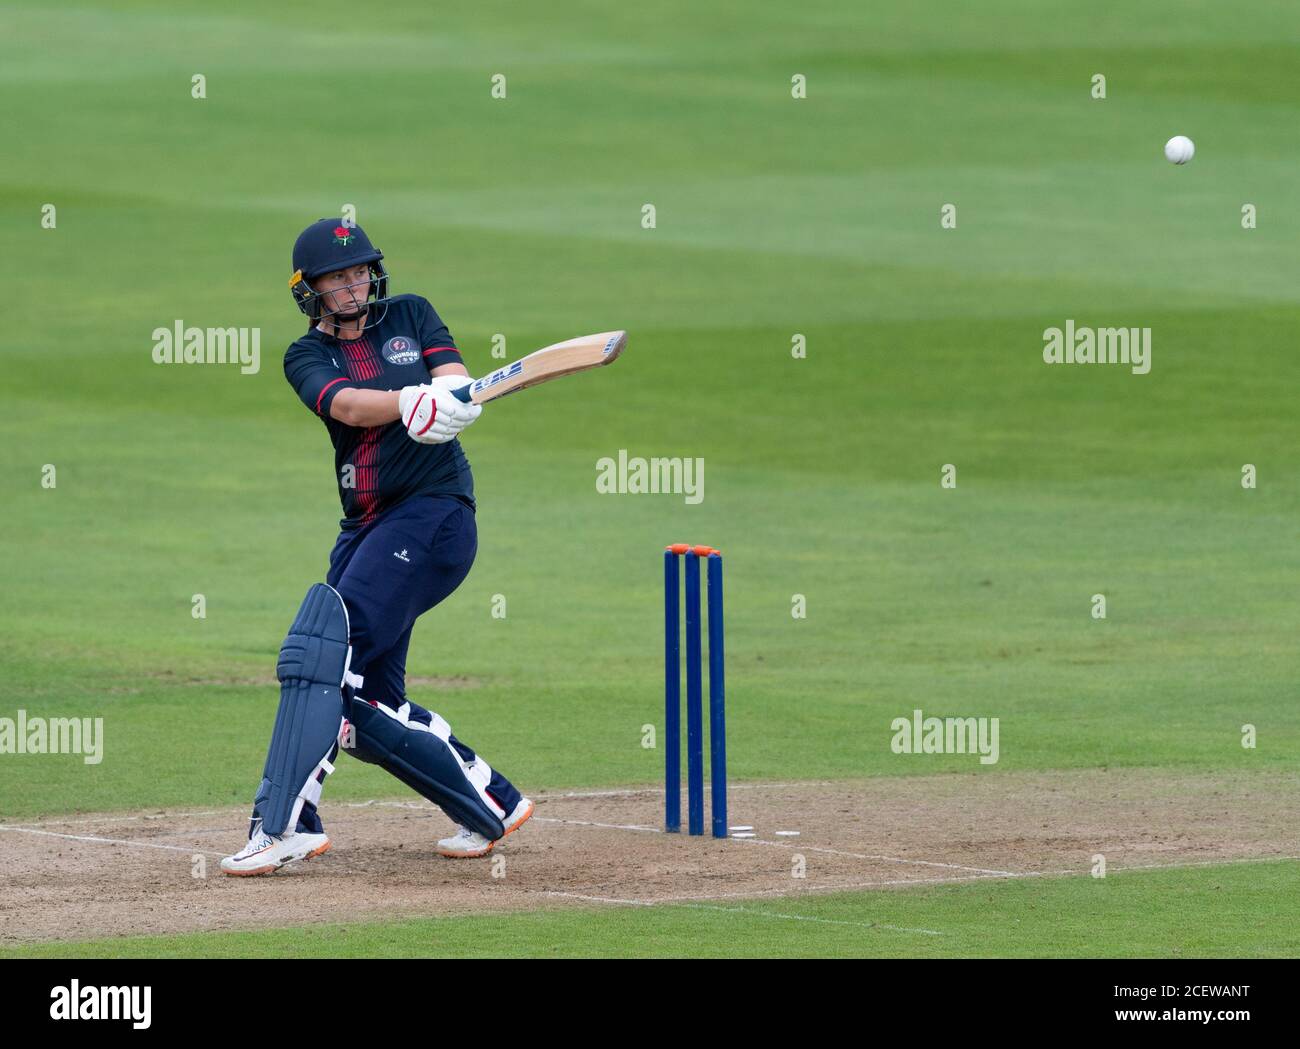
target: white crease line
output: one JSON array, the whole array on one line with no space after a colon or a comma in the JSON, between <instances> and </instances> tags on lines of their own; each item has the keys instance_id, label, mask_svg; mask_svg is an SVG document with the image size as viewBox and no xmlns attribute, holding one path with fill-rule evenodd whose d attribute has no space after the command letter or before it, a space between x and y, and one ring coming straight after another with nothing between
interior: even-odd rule
<instances>
[{"instance_id":1,"label":"white crease line","mask_svg":"<svg viewBox=\"0 0 1300 1049\"><path fill-rule=\"evenodd\" d=\"M84 842L131 846L183 852L189 854L204 853L202 849L122 839L60 833L24 827L0 825L0 831L10 831ZM205 855L222 857L224 853L210 852Z\"/></svg>"},{"instance_id":2,"label":"white crease line","mask_svg":"<svg viewBox=\"0 0 1300 1049\"><path fill-rule=\"evenodd\" d=\"M630 900L549 890L545 895L569 897L593 902L651 907L668 904L686 904L701 900L748 899L763 897L774 897L791 898L819 892L835 892L861 888L962 883L983 880L994 880L999 876L991 875L973 875L939 878L897 879L815 886L809 885L796 889L780 888L761 890L748 890L728 893L696 894L662 897L650 900ZM1067 874L1087 873L1071 871Z\"/></svg>"},{"instance_id":3,"label":"white crease line","mask_svg":"<svg viewBox=\"0 0 1300 1049\"><path fill-rule=\"evenodd\" d=\"M48 817L39 822L6 824L12 828L41 828L49 826L64 826L137 821L160 821L199 816L212 816L243 813L239 818L246 825L251 806L244 806L239 808L169 813L145 813L110 815L81 819L66 819L55 817ZM328 809L343 808L390 807L437 810L431 803L419 803L369 800L362 802L333 802L328 805Z\"/></svg>"},{"instance_id":4,"label":"white crease line","mask_svg":"<svg viewBox=\"0 0 1300 1049\"><path fill-rule=\"evenodd\" d=\"M773 889L767 890L709 894L697 894L668 898L667 902L687 902L697 900L748 898L768 896L795 897L806 894L856 889L919 885L931 885L961 883L984 880L998 880L1003 876L974 874L966 876L953 875L948 877L889 879L827 885L809 885L794 889ZM1010 875L1012 879L1022 875Z\"/></svg>"},{"instance_id":5,"label":"white crease line","mask_svg":"<svg viewBox=\"0 0 1300 1049\"><path fill-rule=\"evenodd\" d=\"M750 890L726 893L701 894L661 897L654 900L622 900L566 893L548 893L548 895L562 895L608 903L625 903L643 906L653 906L659 904L683 904L695 901L738 898L742 899L775 896L789 898L820 892L833 892L864 888L922 885L952 884L984 880L997 880L1005 876L995 875L981 875L955 876L948 877L896 879L822 885L806 885L797 889L781 888L762 890ZM1010 878L1037 876L1074 875L1089 873L1085 871L1066 871L1027 875L1010 874Z\"/></svg>"},{"instance_id":6,"label":"white crease line","mask_svg":"<svg viewBox=\"0 0 1300 1049\"><path fill-rule=\"evenodd\" d=\"M51 825L60 825L65 826L104 823L128 822L134 820L161 820L193 816L225 815L226 810L202 811L158 814L154 813L108 816L80 819L47 818L42 822L5 825L7 829L22 828L40 828Z\"/></svg>"},{"instance_id":7,"label":"white crease line","mask_svg":"<svg viewBox=\"0 0 1300 1049\"><path fill-rule=\"evenodd\" d=\"M730 838L725 840L741 841L750 844L760 844L807 852L815 852L840 856L848 858L941 868L1002 876L1011 876L1013 872L937 862L869 854L860 854L824 847L819 847L783 841L772 841L761 839ZM666 833L662 828L640 825L619 825L580 820L535 816L538 821L593 827L603 829L626 830L651 833Z\"/></svg>"},{"instance_id":8,"label":"white crease line","mask_svg":"<svg viewBox=\"0 0 1300 1049\"><path fill-rule=\"evenodd\" d=\"M996 876L1013 876L1016 872L989 869L931 861L916 860L878 855L853 853L824 847L802 846L782 841L769 841L761 839L729 839L755 844L762 844L791 849L798 849L803 852L816 852L863 860L871 860L965 871ZM535 816L534 819L543 822L592 827L602 829L624 830L660 834L666 833L662 828L642 825L619 825L580 820Z\"/></svg>"},{"instance_id":9,"label":"white crease line","mask_svg":"<svg viewBox=\"0 0 1300 1049\"><path fill-rule=\"evenodd\" d=\"M535 800L553 800L576 799L611 797L631 797L663 792L663 787L656 788L642 788L602 791L578 792L567 792L555 793L545 792L528 795Z\"/></svg>"},{"instance_id":10,"label":"white crease line","mask_svg":"<svg viewBox=\"0 0 1300 1049\"><path fill-rule=\"evenodd\" d=\"M730 838L717 840L732 840L752 844L766 845L804 852L816 852L850 858L966 871L999 876L1014 876L1017 872L974 867L962 865L869 854L863 854L790 842L759 839ZM536 816L539 821L592 827L604 829L627 830L652 833L666 833L662 828L640 825L618 825L588 821Z\"/></svg>"},{"instance_id":11,"label":"white crease line","mask_svg":"<svg viewBox=\"0 0 1300 1049\"><path fill-rule=\"evenodd\" d=\"M642 825L621 825L601 823L591 821L534 816L534 820L541 822L594 827L604 829L624 830L660 834L666 833L662 828Z\"/></svg>"},{"instance_id":12,"label":"white crease line","mask_svg":"<svg viewBox=\"0 0 1300 1049\"><path fill-rule=\"evenodd\" d=\"M733 839L748 844L773 846L801 852L815 852L851 858L967 871L975 873L1005 876L1012 876L1019 873L994 869L989 869L932 861L928 861L871 854L861 854L825 847L820 847L785 841L775 841L756 838L752 839Z\"/></svg>"},{"instance_id":13,"label":"white crease line","mask_svg":"<svg viewBox=\"0 0 1300 1049\"><path fill-rule=\"evenodd\" d=\"M607 791L539 793L529 795L535 800L548 799L553 800L610 797L629 797L650 794L662 794L664 788L662 784L656 787L634 788ZM727 783L728 792L740 790L756 790L812 786L836 786L836 781L808 781L773 783Z\"/></svg>"},{"instance_id":14,"label":"white crease line","mask_svg":"<svg viewBox=\"0 0 1300 1049\"><path fill-rule=\"evenodd\" d=\"M224 815L231 811L244 813L242 819L246 822L251 805L229 809L154 813L128 813L73 819L48 816L38 822L10 823L5 826L39 828L51 825L65 826L136 821L155 821L200 816ZM358 802L327 802L322 811L343 808L362 808L373 807L439 811L433 803L370 799ZM652 788L583 793L568 793L560 794L542 793L531 795L535 800L548 799L634 796L662 791L662 787ZM729 789L745 789L747 785L729 785ZM757 789L758 785L749 785L749 789Z\"/></svg>"},{"instance_id":15,"label":"white crease line","mask_svg":"<svg viewBox=\"0 0 1300 1049\"><path fill-rule=\"evenodd\" d=\"M631 900L573 893L555 890L551 890L541 893L544 895L577 899L589 902L607 903L631 906L652 907L656 905L655 901Z\"/></svg>"},{"instance_id":16,"label":"white crease line","mask_svg":"<svg viewBox=\"0 0 1300 1049\"><path fill-rule=\"evenodd\" d=\"M41 828L49 826L65 826L106 823L118 823L142 820L147 821L159 821L198 816L211 816L244 813L238 819L246 827L251 806L230 809L169 813L145 813L110 815L81 819L67 819L49 817L40 822L6 824L10 828ZM410 809L420 811L441 811L430 802L383 801L373 799L360 802L331 802L321 809L327 813L340 808L351 809L373 807Z\"/></svg>"}]
</instances>

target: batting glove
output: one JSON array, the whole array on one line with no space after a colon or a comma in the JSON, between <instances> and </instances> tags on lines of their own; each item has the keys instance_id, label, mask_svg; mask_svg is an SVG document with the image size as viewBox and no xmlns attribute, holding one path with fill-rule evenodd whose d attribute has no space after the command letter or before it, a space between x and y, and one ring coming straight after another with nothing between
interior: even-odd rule
<instances>
[{"instance_id":1,"label":"batting glove","mask_svg":"<svg viewBox=\"0 0 1300 1049\"><path fill-rule=\"evenodd\" d=\"M431 384L404 387L398 396L402 422L412 440L427 444L440 444L452 440L481 414L481 406L464 403L442 388ZM463 381L457 385L464 385L464 377L457 377Z\"/></svg>"}]
</instances>

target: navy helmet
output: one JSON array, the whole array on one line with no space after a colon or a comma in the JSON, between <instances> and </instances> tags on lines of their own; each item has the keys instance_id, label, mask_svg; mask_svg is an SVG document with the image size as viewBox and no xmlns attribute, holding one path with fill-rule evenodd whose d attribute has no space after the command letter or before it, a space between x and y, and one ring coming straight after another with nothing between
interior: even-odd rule
<instances>
[{"instance_id":1,"label":"navy helmet","mask_svg":"<svg viewBox=\"0 0 1300 1049\"><path fill-rule=\"evenodd\" d=\"M294 301L314 326L324 318L352 323L365 316L362 330L373 328L382 321L388 307L388 275L382 263L383 253L375 249L363 229L342 219L322 218L308 227L299 235L293 249L292 262L294 271L288 283ZM356 308L348 312L325 309L322 295L313 285L314 278L362 264L368 265L370 271L369 288L365 302L353 300ZM359 285L353 284L336 290L344 292Z\"/></svg>"}]
</instances>

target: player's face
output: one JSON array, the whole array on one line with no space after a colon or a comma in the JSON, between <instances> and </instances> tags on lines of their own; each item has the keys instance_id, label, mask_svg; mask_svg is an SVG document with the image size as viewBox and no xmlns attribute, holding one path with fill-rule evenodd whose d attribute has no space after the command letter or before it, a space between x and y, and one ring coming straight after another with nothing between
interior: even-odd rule
<instances>
[{"instance_id":1,"label":"player's face","mask_svg":"<svg viewBox=\"0 0 1300 1049\"><path fill-rule=\"evenodd\" d=\"M343 270L337 271L318 277L315 282L317 292L321 295L328 313L345 317L359 314L365 311L370 289L370 269L368 265L362 264Z\"/></svg>"}]
</instances>

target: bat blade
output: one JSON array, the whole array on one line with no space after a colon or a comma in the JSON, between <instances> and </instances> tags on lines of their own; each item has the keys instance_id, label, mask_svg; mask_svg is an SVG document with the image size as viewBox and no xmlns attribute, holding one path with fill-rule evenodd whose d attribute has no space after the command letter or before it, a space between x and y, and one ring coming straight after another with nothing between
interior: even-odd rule
<instances>
[{"instance_id":1,"label":"bat blade","mask_svg":"<svg viewBox=\"0 0 1300 1049\"><path fill-rule=\"evenodd\" d=\"M584 336L545 347L488 374L453 392L462 402L480 404L567 375L612 363L624 350L627 340L627 332L620 330Z\"/></svg>"}]
</instances>

